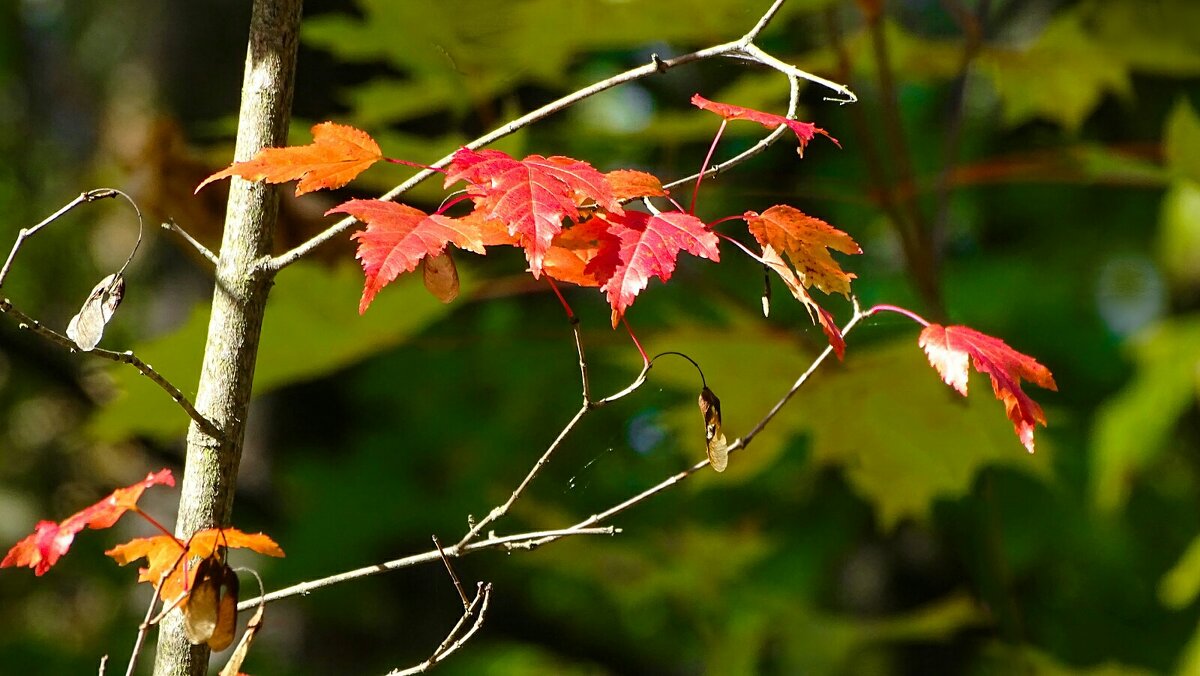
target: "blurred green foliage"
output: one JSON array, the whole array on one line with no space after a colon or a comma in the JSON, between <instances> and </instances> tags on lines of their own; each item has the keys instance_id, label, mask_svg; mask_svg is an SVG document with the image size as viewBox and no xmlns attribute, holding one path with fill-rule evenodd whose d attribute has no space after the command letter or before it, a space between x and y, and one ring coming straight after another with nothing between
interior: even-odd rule
<instances>
[{"instance_id":1,"label":"blurred green foliage","mask_svg":"<svg viewBox=\"0 0 1200 676\"><path fill-rule=\"evenodd\" d=\"M723 475L703 472L615 519L620 535L577 537L529 553L479 553L455 563L464 582L493 581L494 602L482 631L438 670L448 674L1127 674L1200 672L1200 414L1200 6L1188 0L889 1L877 24L864 19L865 1L789 0L759 43L784 60L852 86L861 103L838 107L809 85L801 112L842 142L812 144L801 162L784 143L703 187L698 211L706 220L787 202L852 233L867 253L846 259L862 303L894 302L996 335L1053 369L1060 392L1031 391L1048 412L1035 457L1025 454L984 378L972 378L970 400L955 396L923 361L911 324L877 317L852 333L845 362L826 364ZM245 558L273 588L429 549L430 534L455 542L474 516L503 501L579 404L578 367L569 327L553 294L527 277L519 252L458 256L464 295L447 307L428 296L414 277L389 286L363 318L354 313L361 282L346 244L280 274L268 310L235 518L242 530L269 532L289 554L282 562ZM0 6L0 199L7 238L92 186L122 186L212 244L220 235L190 188L225 160L241 76L246 4L223 0L206 7L136 0L89 4L29 0ZM736 38L755 22L766 0L309 1L293 127L329 118L367 128L391 156L428 163L469 139L567 92L638 64ZM0 321L0 537L14 543L40 518L59 518L152 469L178 466L186 416L134 372L63 353ZM729 437L745 433L805 370L823 343L804 311L777 289L769 320L758 315L762 268L728 250L720 265L687 260L669 285L651 284L628 315L647 351L681 350L699 362L722 403ZM588 415L497 531L563 527L622 501L704 456L696 371L681 359L662 358L639 393ZM779 112L787 103L784 78L729 59L698 64L609 91L501 142L506 152L576 155L604 170L635 166L674 179L697 169L717 121L686 104L691 94ZM344 585L274 605L244 670L254 674L373 673L422 661L458 618L460 605L443 569L435 564ZM0 572L0 673L92 673L102 655L122 669L148 594L101 552L143 528L123 521L117 532L87 533L47 576ZM198 375L212 276L151 221L122 306L102 345L135 350L190 394ZM23 249L3 294L52 326L63 326L96 280L123 259L133 217L117 205L96 205L58 222ZM641 361L625 333L610 331L604 299L586 288L566 295L583 322L594 394L616 392L634 377ZM342 197L383 191L407 175L394 167L374 169ZM761 129L735 123L716 154L726 158L755 142ZM915 263L904 228L924 228L938 265ZM169 522L175 496L166 490L146 496L146 509ZM152 134L165 116L187 134L172 146ZM323 221L295 217L287 237L311 236ZM434 207L443 193L432 180L409 196ZM317 195L288 213L328 209ZM828 299L839 318L849 305Z\"/></svg>"}]
</instances>

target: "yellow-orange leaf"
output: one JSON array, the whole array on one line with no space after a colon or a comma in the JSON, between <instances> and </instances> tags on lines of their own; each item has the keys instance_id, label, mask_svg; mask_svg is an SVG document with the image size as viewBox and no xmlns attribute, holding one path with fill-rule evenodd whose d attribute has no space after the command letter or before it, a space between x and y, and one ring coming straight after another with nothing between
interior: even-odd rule
<instances>
[{"instance_id":1,"label":"yellow-orange leaf","mask_svg":"<svg viewBox=\"0 0 1200 676\"><path fill-rule=\"evenodd\" d=\"M323 122L312 127L314 142L310 145L279 148L264 148L248 161L234 163L228 168L211 175L197 186L196 192L211 182L235 175L250 181L264 180L270 183L282 183L299 179L295 194L298 196L321 189L335 189L344 186L382 157L382 151L370 135L356 128L331 122Z\"/></svg>"},{"instance_id":2,"label":"yellow-orange leaf","mask_svg":"<svg viewBox=\"0 0 1200 676\"><path fill-rule=\"evenodd\" d=\"M146 558L148 566L139 571L139 581L154 584L167 575L159 591L160 598L165 602L173 602L193 586L196 569L185 570L183 549L175 538L166 535L138 538L117 546L105 552L122 566L141 558ZM284 556L283 550L269 537L262 533L248 534L234 528L200 530L188 541L187 558L208 558L219 545L231 548L246 548L265 555L276 557Z\"/></svg>"},{"instance_id":3,"label":"yellow-orange leaf","mask_svg":"<svg viewBox=\"0 0 1200 676\"><path fill-rule=\"evenodd\" d=\"M833 249L846 254L861 254L862 250L850 236L819 219L807 215L795 208L785 205L777 205L768 209L761 214L751 211L746 212L743 217L748 224L749 230L764 247L769 246L786 255L796 269L805 287L815 287L826 293L839 293L845 296L849 295L851 280L855 278L854 274L842 270L827 249Z\"/></svg>"},{"instance_id":4,"label":"yellow-orange leaf","mask_svg":"<svg viewBox=\"0 0 1200 676\"><path fill-rule=\"evenodd\" d=\"M643 197L662 197L667 195L667 191L663 188L660 180L655 176L646 172L634 170L615 170L604 174L612 189L613 194L616 199L622 201L629 199Z\"/></svg>"}]
</instances>

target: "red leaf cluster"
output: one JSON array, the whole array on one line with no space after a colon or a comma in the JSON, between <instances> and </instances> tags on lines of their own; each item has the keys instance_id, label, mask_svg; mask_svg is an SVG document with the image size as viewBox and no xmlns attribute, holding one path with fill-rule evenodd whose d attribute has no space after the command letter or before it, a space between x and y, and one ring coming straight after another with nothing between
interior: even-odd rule
<instances>
[{"instance_id":1,"label":"red leaf cluster","mask_svg":"<svg viewBox=\"0 0 1200 676\"><path fill-rule=\"evenodd\" d=\"M40 576L47 572L70 547L76 534L85 528L101 529L111 527L126 511L138 509L136 504L145 490L154 485L174 486L174 479L169 469L163 469L130 486L118 489L102 500L74 514L61 522L41 521L37 524L33 533L14 545L0 563L0 567L27 566L34 569L36 575Z\"/></svg>"},{"instance_id":2,"label":"red leaf cluster","mask_svg":"<svg viewBox=\"0 0 1200 676\"><path fill-rule=\"evenodd\" d=\"M1034 436L1035 422L1046 426L1046 419L1040 406L1021 390L1021 381L1025 380L1047 389L1057 390L1056 384L1049 370L1031 357L1013 349L1001 340L964 326L942 326L930 323L920 334L919 343L944 381L963 396L967 395L969 359L977 371L990 377L995 396L1005 404L1007 416L1012 421L1017 436L1030 453L1034 453Z\"/></svg>"}]
</instances>

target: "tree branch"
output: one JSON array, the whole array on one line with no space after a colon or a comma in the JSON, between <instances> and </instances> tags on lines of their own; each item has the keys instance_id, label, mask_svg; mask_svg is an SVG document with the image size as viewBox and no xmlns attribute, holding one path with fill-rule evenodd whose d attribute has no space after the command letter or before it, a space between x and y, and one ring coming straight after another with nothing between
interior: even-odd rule
<instances>
[{"instance_id":1,"label":"tree branch","mask_svg":"<svg viewBox=\"0 0 1200 676\"><path fill-rule=\"evenodd\" d=\"M506 511L537 474L549 454L590 408L582 407L505 504L493 510L488 519L474 526L463 541L450 547L442 548L297 584L239 603L239 612L259 603L267 603L299 595L306 595L315 590L344 582L447 558L455 558L486 549L532 549L563 538L578 535L613 535L621 531L613 526L601 527L597 525L623 512L687 478L709 464L707 458L616 505L563 529L522 533L505 536L490 535L485 539L471 542L472 538L480 532L485 523L492 523L502 515L496 515L502 508ZM834 351L831 346L821 352L781 398L747 434L733 441L728 448L730 454L747 447L757 434L761 432ZM648 364L630 386L607 398L595 402L594 407L633 393L643 383L650 368ZM853 316L842 330L843 336L848 335L867 314L863 313L855 300Z\"/></svg>"},{"instance_id":2,"label":"tree branch","mask_svg":"<svg viewBox=\"0 0 1200 676\"><path fill-rule=\"evenodd\" d=\"M177 234L215 268L219 265L219 261L216 255L210 250L188 233L173 220L160 224L163 229L172 231Z\"/></svg>"}]
</instances>

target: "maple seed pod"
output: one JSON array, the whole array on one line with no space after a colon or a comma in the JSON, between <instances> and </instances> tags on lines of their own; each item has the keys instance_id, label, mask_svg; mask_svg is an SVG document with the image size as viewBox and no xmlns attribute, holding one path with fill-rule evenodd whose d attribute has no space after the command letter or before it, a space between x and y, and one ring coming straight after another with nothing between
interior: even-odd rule
<instances>
[{"instance_id":1,"label":"maple seed pod","mask_svg":"<svg viewBox=\"0 0 1200 676\"><path fill-rule=\"evenodd\" d=\"M458 296L460 288L459 278L456 265L449 251L447 250L437 256L425 257L422 261L423 280L426 288L433 296L443 303L450 303Z\"/></svg>"},{"instance_id":2,"label":"maple seed pod","mask_svg":"<svg viewBox=\"0 0 1200 676\"><path fill-rule=\"evenodd\" d=\"M706 385L699 395L699 407L704 420L706 449L710 463L715 471L722 472L726 469L728 462L728 446L726 438L721 429L722 425L720 402L718 398Z\"/></svg>"},{"instance_id":3,"label":"maple seed pod","mask_svg":"<svg viewBox=\"0 0 1200 676\"><path fill-rule=\"evenodd\" d=\"M111 319L122 300L125 286L123 276L118 273L106 276L92 290L80 310L69 322L65 333L83 351L90 351L94 349L102 337L105 326Z\"/></svg>"},{"instance_id":4,"label":"maple seed pod","mask_svg":"<svg viewBox=\"0 0 1200 676\"><path fill-rule=\"evenodd\" d=\"M231 644L236 630L236 610L239 592L239 581L232 569L215 554L202 560L198 566L193 587L183 608L185 634L190 642L196 645L206 644L214 651L224 650Z\"/></svg>"}]
</instances>

